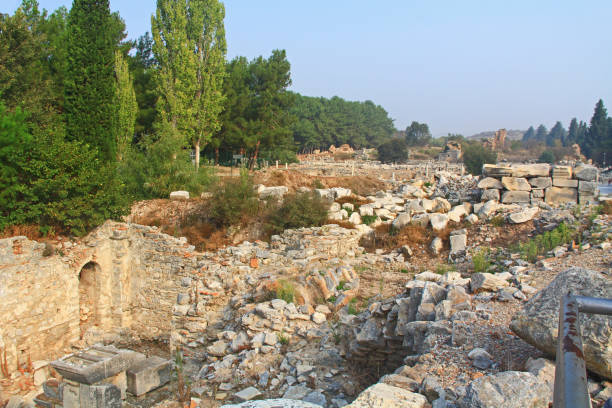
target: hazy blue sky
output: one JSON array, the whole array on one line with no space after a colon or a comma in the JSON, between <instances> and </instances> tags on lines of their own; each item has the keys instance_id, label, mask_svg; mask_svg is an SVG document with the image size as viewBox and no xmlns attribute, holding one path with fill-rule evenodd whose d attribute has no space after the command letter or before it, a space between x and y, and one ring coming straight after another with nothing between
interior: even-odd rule
<instances>
[{"instance_id":1,"label":"hazy blue sky","mask_svg":"<svg viewBox=\"0 0 612 408\"><path fill-rule=\"evenodd\" d=\"M397 129L403 129L413 120L427 122L436 137L450 132L468 135L481 131L500 128L523 129L543 123L549 128L559 119L567 127L572 116L588 121L598 98L603 98L608 107L612 107L612 0L569 1L565 0L462 1L362 0L226 0L226 24L229 59L240 54L250 58L269 55L273 49L285 49L292 66L293 90L305 95L330 97L336 95L352 100L371 100L383 106L395 120ZM155 10L155 0L141 1L111 1L111 9L119 12L126 22L130 38L134 38L150 30L150 16ZM62 4L70 7L71 1L39 0L42 7L52 11ZM16 0L3 0L0 12L13 12L21 2Z\"/></svg>"}]
</instances>

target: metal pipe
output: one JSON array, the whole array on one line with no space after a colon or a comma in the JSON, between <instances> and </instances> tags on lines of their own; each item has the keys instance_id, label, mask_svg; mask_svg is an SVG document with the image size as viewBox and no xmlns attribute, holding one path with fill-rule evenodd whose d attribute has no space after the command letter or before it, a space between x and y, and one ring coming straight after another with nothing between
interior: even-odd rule
<instances>
[{"instance_id":1,"label":"metal pipe","mask_svg":"<svg viewBox=\"0 0 612 408\"><path fill-rule=\"evenodd\" d=\"M612 299L606 299L581 296L574 296L569 294L562 297L559 312L558 338L553 403L554 408L591 408L590 396L588 392L586 368L580 326L579 312L594 314L612 315Z\"/></svg>"}]
</instances>

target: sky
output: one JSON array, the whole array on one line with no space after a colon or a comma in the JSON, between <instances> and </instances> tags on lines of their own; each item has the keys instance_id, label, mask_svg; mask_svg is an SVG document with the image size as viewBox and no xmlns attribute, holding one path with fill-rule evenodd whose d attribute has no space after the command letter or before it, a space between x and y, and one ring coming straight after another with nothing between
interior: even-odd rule
<instances>
[{"instance_id":1,"label":"sky","mask_svg":"<svg viewBox=\"0 0 612 408\"><path fill-rule=\"evenodd\" d=\"M426 122L435 137L457 132L466 136L483 131L501 128L524 130L542 123L550 129L558 119L567 127L572 117L588 121L599 98L612 108L612 0L569 1L565 0L419 0L225 0L228 59L241 55L251 59L261 55L268 57L273 49L285 49L291 66L293 84L291 89L304 95L331 97L336 95L348 100L370 100L386 108L397 129L403 130L412 121ZM128 38L136 38L150 30L150 17L155 9L156 1L115 1L110 2L112 11L118 11L127 23ZM70 9L71 1L39 0L41 7L52 11L63 4ZM0 12L12 14L21 2L17 0L4 0L0 6Z\"/></svg>"}]
</instances>

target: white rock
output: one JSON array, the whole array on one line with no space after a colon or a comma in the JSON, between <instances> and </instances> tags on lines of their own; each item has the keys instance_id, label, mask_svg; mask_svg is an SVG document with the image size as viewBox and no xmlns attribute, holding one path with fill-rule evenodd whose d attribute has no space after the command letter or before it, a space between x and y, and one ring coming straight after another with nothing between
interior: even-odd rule
<instances>
[{"instance_id":1,"label":"white rock","mask_svg":"<svg viewBox=\"0 0 612 408\"><path fill-rule=\"evenodd\" d=\"M184 201L189 200L189 192L187 191L174 191L170 193L170 200L180 201Z\"/></svg>"}]
</instances>

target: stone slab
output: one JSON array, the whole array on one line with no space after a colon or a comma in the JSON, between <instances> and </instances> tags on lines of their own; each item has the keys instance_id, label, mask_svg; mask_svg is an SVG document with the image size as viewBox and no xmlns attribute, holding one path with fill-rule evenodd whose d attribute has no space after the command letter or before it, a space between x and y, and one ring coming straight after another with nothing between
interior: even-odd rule
<instances>
[{"instance_id":1,"label":"stone slab","mask_svg":"<svg viewBox=\"0 0 612 408\"><path fill-rule=\"evenodd\" d=\"M578 186L578 180L554 177L553 180L553 186L556 187L573 188L577 188Z\"/></svg>"},{"instance_id":2,"label":"stone slab","mask_svg":"<svg viewBox=\"0 0 612 408\"><path fill-rule=\"evenodd\" d=\"M539 163L537 164L525 164L513 165L512 168L513 172L512 176L517 177L548 177L550 174L550 165L546 163Z\"/></svg>"},{"instance_id":3,"label":"stone slab","mask_svg":"<svg viewBox=\"0 0 612 408\"><path fill-rule=\"evenodd\" d=\"M529 179L529 183L532 187L534 189L542 189L547 188L552 186L552 179L549 177L536 177Z\"/></svg>"},{"instance_id":4,"label":"stone slab","mask_svg":"<svg viewBox=\"0 0 612 408\"><path fill-rule=\"evenodd\" d=\"M531 191L531 186L526 178L520 177L502 177L501 181L504 188L510 191Z\"/></svg>"},{"instance_id":5,"label":"stone slab","mask_svg":"<svg viewBox=\"0 0 612 408\"><path fill-rule=\"evenodd\" d=\"M545 199L546 203L551 204L561 204L570 202L571 203L576 203L578 198L578 190L573 188L550 187L545 190Z\"/></svg>"},{"instance_id":6,"label":"stone slab","mask_svg":"<svg viewBox=\"0 0 612 408\"><path fill-rule=\"evenodd\" d=\"M136 363L145 359L145 355L131 350L120 349L110 346L95 346L80 353L68 355L52 362L51 365L56 371L66 379L74 381L83 384L95 384L107 378L114 376L127 369Z\"/></svg>"},{"instance_id":7,"label":"stone slab","mask_svg":"<svg viewBox=\"0 0 612 408\"><path fill-rule=\"evenodd\" d=\"M157 356L153 356L135 364L127 370L127 391L134 395L139 396L164 385L171 380L172 366L170 361Z\"/></svg>"},{"instance_id":8,"label":"stone slab","mask_svg":"<svg viewBox=\"0 0 612 408\"><path fill-rule=\"evenodd\" d=\"M508 204L509 203L529 203L531 198L529 191L505 191L502 196L502 203Z\"/></svg>"}]
</instances>

